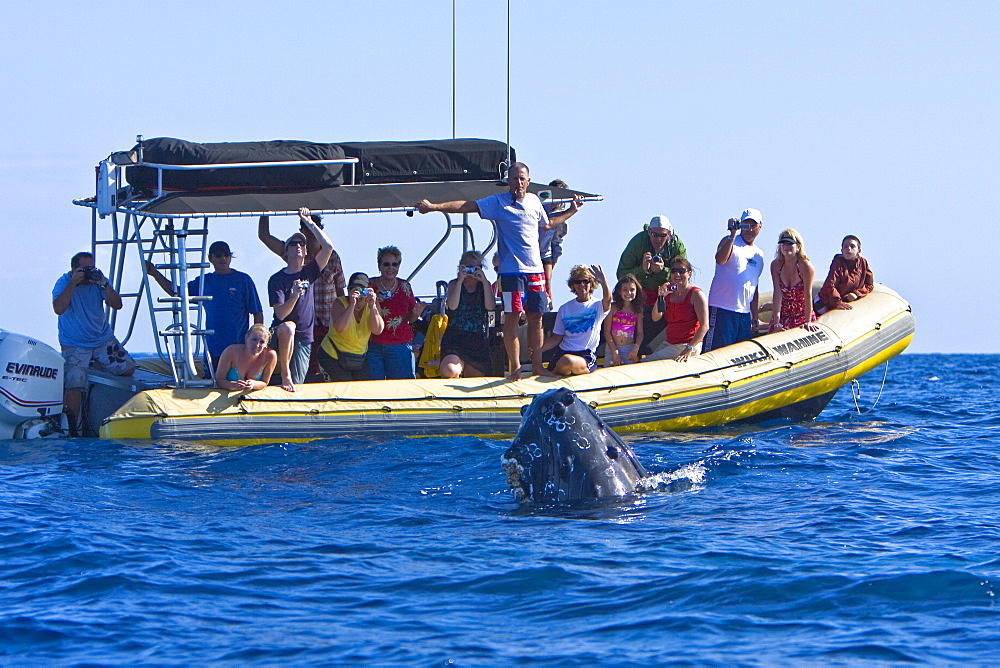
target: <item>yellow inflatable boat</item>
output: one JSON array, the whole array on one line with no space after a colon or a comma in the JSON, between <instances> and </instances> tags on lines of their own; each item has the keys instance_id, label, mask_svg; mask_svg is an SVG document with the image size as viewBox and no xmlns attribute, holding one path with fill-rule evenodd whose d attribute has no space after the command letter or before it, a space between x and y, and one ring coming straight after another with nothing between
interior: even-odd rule
<instances>
[{"instance_id":1,"label":"yellow inflatable boat","mask_svg":"<svg viewBox=\"0 0 1000 668\"><path fill-rule=\"evenodd\" d=\"M687 362L659 361L602 369L588 375L560 379L535 377L514 382L498 378L438 379L311 384L301 385L293 395L274 385L246 396L213 389L152 390L141 392L103 421L100 432L102 438L179 439L234 446L281 441L297 441L346 436L397 436L476 435L508 438L518 430L521 407L546 390L558 386L570 387L595 408L609 426L620 432L691 430L738 421L760 421L776 417L810 419L817 415L841 387L905 350L915 332L915 321L909 304L888 287L877 284L875 290L848 310L821 315L816 332L799 329L764 336L692 358Z\"/></svg>"}]
</instances>

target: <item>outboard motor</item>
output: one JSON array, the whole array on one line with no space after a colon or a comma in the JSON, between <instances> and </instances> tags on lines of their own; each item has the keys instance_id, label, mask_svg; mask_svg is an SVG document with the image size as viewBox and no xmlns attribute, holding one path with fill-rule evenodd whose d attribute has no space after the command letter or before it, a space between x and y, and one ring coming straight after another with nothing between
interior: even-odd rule
<instances>
[{"instance_id":1,"label":"outboard motor","mask_svg":"<svg viewBox=\"0 0 1000 668\"><path fill-rule=\"evenodd\" d=\"M0 439L21 438L35 438L65 433L65 420L62 415L63 399L63 357L59 352L44 343L16 333L0 330Z\"/></svg>"}]
</instances>

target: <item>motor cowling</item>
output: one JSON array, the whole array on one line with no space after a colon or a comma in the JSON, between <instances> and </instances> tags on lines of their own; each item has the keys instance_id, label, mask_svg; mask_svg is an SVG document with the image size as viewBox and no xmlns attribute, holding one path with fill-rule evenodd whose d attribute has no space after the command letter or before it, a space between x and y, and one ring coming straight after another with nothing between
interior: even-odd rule
<instances>
[{"instance_id":1,"label":"motor cowling","mask_svg":"<svg viewBox=\"0 0 1000 668\"><path fill-rule=\"evenodd\" d=\"M0 329L0 440L24 436L26 432L24 423L30 422L45 421L62 413L63 403L63 375L64 367L62 355L50 346L32 338Z\"/></svg>"}]
</instances>

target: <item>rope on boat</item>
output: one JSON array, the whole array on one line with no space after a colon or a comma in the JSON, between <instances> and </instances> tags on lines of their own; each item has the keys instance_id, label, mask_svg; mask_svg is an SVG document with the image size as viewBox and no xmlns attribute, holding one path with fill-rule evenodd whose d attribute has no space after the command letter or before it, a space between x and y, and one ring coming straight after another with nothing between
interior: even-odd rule
<instances>
[{"instance_id":1,"label":"rope on boat","mask_svg":"<svg viewBox=\"0 0 1000 668\"><path fill-rule=\"evenodd\" d=\"M677 375L667 378L656 378L648 380L572 390L579 394L604 392L608 393L621 389L641 387L690 378L699 378L707 374L744 366L750 364L775 359L768 349L758 342L752 341L760 347L764 355L748 360L742 360L722 366L715 367L709 370ZM504 395L484 396L457 396L433 395L393 398L393 403L417 403L427 401L477 401L492 400L496 401L534 399L539 394L522 392ZM386 402L387 398L339 397L319 397L317 398L295 398L294 403L361 403ZM267 398L244 395L237 401L241 403L289 403L287 398ZM786 368L809 362L816 358L830 353L832 351L823 351L805 359L786 363ZM651 398L657 400L664 396L656 392ZM726 380L721 383L721 387L728 387L730 381Z\"/></svg>"},{"instance_id":2,"label":"rope on boat","mask_svg":"<svg viewBox=\"0 0 1000 668\"><path fill-rule=\"evenodd\" d=\"M534 399L538 394L522 392L504 395L484 396L458 396L432 395L417 397L403 397L390 399L394 402L453 401L512 400ZM573 390L577 394L600 392L610 392L614 390L652 385L687 378L698 378L708 372L702 372L679 375L668 378L660 378L636 382ZM344 402L348 403L387 402L387 398L339 397L320 397L318 398L295 398L293 403L311 403ZM290 403L288 398L273 398L255 397L244 395L237 402L242 403L256 402L263 403ZM739 366L742 364L734 364L723 367L718 367L710 371L717 371Z\"/></svg>"},{"instance_id":3,"label":"rope on boat","mask_svg":"<svg viewBox=\"0 0 1000 668\"><path fill-rule=\"evenodd\" d=\"M716 367L706 371L676 375L669 378L658 378L647 380L574 390L578 394L605 392L609 393L618 390L659 384L687 378L699 378L709 373L714 373L763 361L776 359L770 350L755 340L751 339L763 352L763 356ZM484 396L457 396L431 395L394 398L390 400L394 403L417 403L427 401L475 401L492 400L496 401L534 399L538 394L521 392L504 395ZM377 402L385 404L387 398L337 397L320 397L316 398L295 398L294 403L370 403ZM287 398L267 398L244 395L237 401L241 403L289 403ZM796 362L786 362L785 367L789 368L809 362L816 358L834 352L826 350ZM856 378L852 383L856 406L860 390ZM651 397L655 400L662 398L661 393L656 393ZM877 397L875 403L866 412L873 410L879 401ZM730 380L722 383L722 387L728 387ZM882 391L880 387L879 398Z\"/></svg>"},{"instance_id":4,"label":"rope on boat","mask_svg":"<svg viewBox=\"0 0 1000 668\"><path fill-rule=\"evenodd\" d=\"M859 415L863 415L872 412L878 404L883 391L887 375L888 363L888 359L884 365L884 372L879 391L877 396L872 406L864 411L861 410L859 405L860 393L860 382L856 379L852 380L852 393L857 411Z\"/></svg>"}]
</instances>

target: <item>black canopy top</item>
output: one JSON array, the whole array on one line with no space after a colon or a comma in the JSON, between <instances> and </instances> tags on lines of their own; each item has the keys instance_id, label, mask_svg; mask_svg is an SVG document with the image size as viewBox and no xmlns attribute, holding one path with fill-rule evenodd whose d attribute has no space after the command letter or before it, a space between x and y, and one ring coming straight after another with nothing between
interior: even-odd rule
<instances>
[{"instance_id":1,"label":"black canopy top","mask_svg":"<svg viewBox=\"0 0 1000 668\"><path fill-rule=\"evenodd\" d=\"M330 187L317 189L285 190L271 192L256 190L213 192L181 192L169 194L145 203L135 203L131 208L139 213L155 217L229 217L268 214L291 214L303 207L322 214L371 213L414 210L418 201L425 198L435 203L479 199L494 194L508 192L508 185L497 181L456 181L450 182L406 183ZM603 196L533 183L529 187L529 192L551 191L553 202L566 202L578 195L586 201L601 201Z\"/></svg>"}]
</instances>

